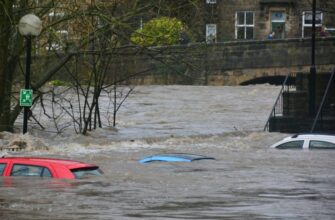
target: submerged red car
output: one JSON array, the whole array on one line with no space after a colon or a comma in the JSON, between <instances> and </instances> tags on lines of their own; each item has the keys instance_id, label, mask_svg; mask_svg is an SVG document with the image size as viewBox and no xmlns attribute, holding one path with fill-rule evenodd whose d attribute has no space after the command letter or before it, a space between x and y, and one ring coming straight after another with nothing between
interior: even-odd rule
<instances>
[{"instance_id":1,"label":"submerged red car","mask_svg":"<svg viewBox=\"0 0 335 220\"><path fill-rule=\"evenodd\" d=\"M0 160L0 176L25 176L46 177L53 178L74 179L78 179L88 175L94 175L98 176L102 174L102 172L97 165L71 160L57 159L53 158L31 157L2 157Z\"/></svg>"}]
</instances>

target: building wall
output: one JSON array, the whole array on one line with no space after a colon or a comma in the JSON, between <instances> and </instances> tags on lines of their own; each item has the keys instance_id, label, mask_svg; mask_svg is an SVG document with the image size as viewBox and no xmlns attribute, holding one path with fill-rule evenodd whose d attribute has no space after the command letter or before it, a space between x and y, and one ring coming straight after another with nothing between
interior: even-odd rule
<instances>
[{"instance_id":1,"label":"building wall","mask_svg":"<svg viewBox=\"0 0 335 220\"><path fill-rule=\"evenodd\" d=\"M213 23L217 24L217 42L224 42L224 41L236 39L235 32L236 12L241 11L250 11L254 12L254 39L259 40L266 39L271 30L271 13L277 11L284 12L286 15L285 30L285 38L295 38L302 37L302 21L303 11L312 11L311 1L307 0L278 0L274 1L260 0L218 0L216 4L207 4L204 0L204 7L207 12L205 22L208 24ZM335 28L335 1L319 0L321 1L317 1L317 10L323 11L323 19L322 24L330 28ZM319 31L321 27L317 27L317 31Z\"/></svg>"}]
</instances>

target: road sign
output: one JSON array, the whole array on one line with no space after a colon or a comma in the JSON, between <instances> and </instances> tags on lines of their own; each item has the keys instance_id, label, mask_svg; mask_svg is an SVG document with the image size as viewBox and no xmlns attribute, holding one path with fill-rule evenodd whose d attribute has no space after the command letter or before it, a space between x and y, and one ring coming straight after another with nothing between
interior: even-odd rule
<instances>
[{"instance_id":1,"label":"road sign","mask_svg":"<svg viewBox=\"0 0 335 220\"><path fill-rule=\"evenodd\" d=\"M20 92L20 106L28 107L32 106L33 92L33 90L31 89L21 89Z\"/></svg>"}]
</instances>

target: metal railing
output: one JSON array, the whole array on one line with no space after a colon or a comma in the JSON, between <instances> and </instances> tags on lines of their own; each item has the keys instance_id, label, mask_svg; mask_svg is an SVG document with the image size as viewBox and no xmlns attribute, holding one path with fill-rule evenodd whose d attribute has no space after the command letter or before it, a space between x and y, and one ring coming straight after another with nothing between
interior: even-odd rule
<instances>
[{"instance_id":1,"label":"metal railing","mask_svg":"<svg viewBox=\"0 0 335 220\"><path fill-rule=\"evenodd\" d=\"M289 92L290 86L292 86L288 83L290 77L295 77L295 74L289 73L288 73L283 81L281 89L278 95L270 113L267 120L265 125L263 131L265 131L269 130L269 122L272 117L275 117L279 115L283 115L283 93L285 92Z\"/></svg>"},{"instance_id":2,"label":"metal railing","mask_svg":"<svg viewBox=\"0 0 335 220\"><path fill-rule=\"evenodd\" d=\"M325 102L331 85L333 81L335 73L335 69L334 69L331 75L326 88L323 96L319 107L318 110L318 111L315 117L311 128L310 133L313 133L320 116L324 107ZM322 117L321 120L322 122Z\"/></svg>"}]
</instances>

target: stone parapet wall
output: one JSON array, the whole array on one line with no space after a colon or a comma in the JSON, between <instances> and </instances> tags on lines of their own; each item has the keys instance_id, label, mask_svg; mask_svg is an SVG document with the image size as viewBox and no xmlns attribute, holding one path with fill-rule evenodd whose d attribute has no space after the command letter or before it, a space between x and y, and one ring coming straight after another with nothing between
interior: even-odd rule
<instances>
[{"instance_id":1,"label":"stone parapet wall","mask_svg":"<svg viewBox=\"0 0 335 220\"><path fill-rule=\"evenodd\" d=\"M129 56L120 63L125 62L122 66L139 70L150 70L148 74L140 75L148 80L136 78L133 82L145 82L149 84L153 83L182 84L228 85L238 85L246 81L256 78L280 75L285 75L289 73L308 72L311 64L311 39L288 39L286 40L241 41L212 44L196 44L185 46L176 46L155 48L155 50L160 52L153 56L149 56L144 53ZM335 67L335 38L321 38L316 40L316 59L317 71L322 72L329 72Z\"/></svg>"},{"instance_id":2,"label":"stone parapet wall","mask_svg":"<svg viewBox=\"0 0 335 220\"><path fill-rule=\"evenodd\" d=\"M239 41L210 44L199 43L201 44L180 45L165 47L155 47L146 49L133 47L113 51L111 61L107 72L106 83L111 83L114 79L114 74L116 74L118 79L127 79L122 83L129 84L176 84L199 85L239 85L255 78L285 76L289 73L308 73L310 68L311 60L311 39L288 39L284 40ZM316 63L318 72L330 72L335 66L335 37L318 38L316 42ZM80 62L85 65L78 64L80 74L84 75L89 70L87 63L90 63L90 55L86 55L79 58ZM67 79L69 74L66 68L63 68L57 76L61 79Z\"/></svg>"}]
</instances>

